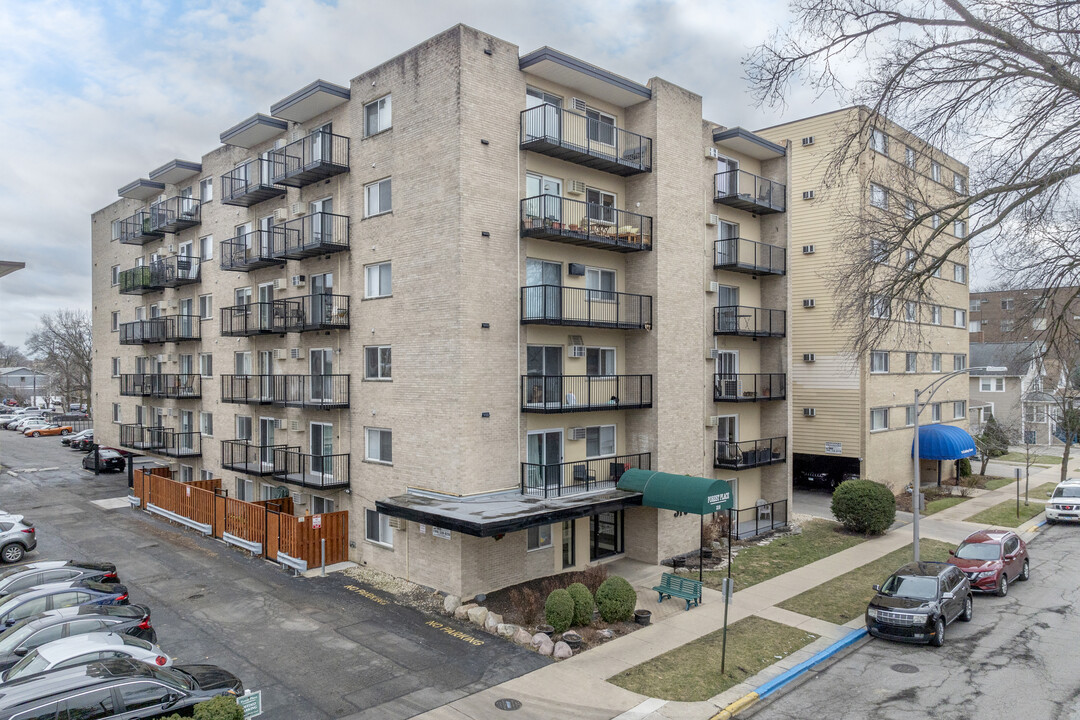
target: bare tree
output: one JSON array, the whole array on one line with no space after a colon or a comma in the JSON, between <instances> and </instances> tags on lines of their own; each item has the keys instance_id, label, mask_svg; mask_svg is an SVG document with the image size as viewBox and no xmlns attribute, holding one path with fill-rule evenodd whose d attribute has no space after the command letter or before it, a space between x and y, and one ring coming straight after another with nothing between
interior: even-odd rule
<instances>
[{"instance_id":1,"label":"bare tree","mask_svg":"<svg viewBox=\"0 0 1080 720\"><path fill-rule=\"evenodd\" d=\"M30 361L20 349L20 347L0 342L0 367L13 367L28 366Z\"/></svg>"},{"instance_id":2,"label":"bare tree","mask_svg":"<svg viewBox=\"0 0 1080 720\"><path fill-rule=\"evenodd\" d=\"M867 147L873 130L885 116L949 155L969 160L969 185L952 194L940 187L929 190L899 163L881 171L895 201L888 210L852 214L842 234L850 244L847 262L830 278L838 290L838 320L854 323L857 350L867 350L896 327L886 313L867 313L876 300L933 302L933 278L948 260L966 263L968 247L990 246L1000 268L1017 284L1050 289L1073 288L1046 310L1047 323L1039 338L1047 348L1070 335L1066 306L1080 294L1080 213L1075 203L1076 178L1080 170L1080 3L1032 0L792 0L792 23L752 53L747 62L748 76L760 103L780 104L793 81L865 107L827 162L826 190L851 182L851 168ZM881 264L881 257L913 250L915 261Z\"/></svg>"},{"instance_id":3,"label":"bare tree","mask_svg":"<svg viewBox=\"0 0 1080 720\"><path fill-rule=\"evenodd\" d=\"M91 396L92 358L91 320L87 311L59 310L51 314L42 316L38 328L27 337L26 348L38 363L39 368L50 375L59 394L64 397L65 407L74 398L87 401Z\"/></svg>"}]
</instances>

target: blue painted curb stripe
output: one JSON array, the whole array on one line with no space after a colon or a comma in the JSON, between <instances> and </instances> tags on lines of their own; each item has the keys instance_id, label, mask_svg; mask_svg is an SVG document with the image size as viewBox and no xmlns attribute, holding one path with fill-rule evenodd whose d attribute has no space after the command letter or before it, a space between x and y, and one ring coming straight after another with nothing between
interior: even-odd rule
<instances>
[{"instance_id":1,"label":"blue painted curb stripe","mask_svg":"<svg viewBox=\"0 0 1080 720\"><path fill-rule=\"evenodd\" d=\"M756 688L755 691L760 698L764 698L776 691L812 667L851 645L862 638L867 636L867 629L863 627L850 633L827 648L819 652L809 659L790 669L773 679Z\"/></svg>"},{"instance_id":2,"label":"blue painted curb stripe","mask_svg":"<svg viewBox=\"0 0 1080 720\"><path fill-rule=\"evenodd\" d=\"M1033 530L1036 529L1040 528L1046 525L1047 524L1047 520L1045 519L1032 528Z\"/></svg>"}]
</instances>

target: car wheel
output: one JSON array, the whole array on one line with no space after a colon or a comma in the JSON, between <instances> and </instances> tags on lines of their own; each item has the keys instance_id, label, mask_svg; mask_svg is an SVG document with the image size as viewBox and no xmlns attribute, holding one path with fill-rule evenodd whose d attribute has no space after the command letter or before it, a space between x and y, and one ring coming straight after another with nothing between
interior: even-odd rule
<instances>
[{"instance_id":1,"label":"car wheel","mask_svg":"<svg viewBox=\"0 0 1080 720\"><path fill-rule=\"evenodd\" d=\"M1047 517L1046 520L1047 525L1052 525L1056 523L1056 519Z\"/></svg>"},{"instance_id":2,"label":"car wheel","mask_svg":"<svg viewBox=\"0 0 1080 720\"><path fill-rule=\"evenodd\" d=\"M996 593L999 597L1005 597L1008 593L1008 581L1007 576L1003 571L999 580L998 587Z\"/></svg>"},{"instance_id":3,"label":"car wheel","mask_svg":"<svg viewBox=\"0 0 1080 720\"><path fill-rule=\"evenodd\" d=\"M68 435L69 433L69 431L65 430L61 430L61 435L64 436Z\"/></svg>"},{"instance_id":4,"label":"car wheel","mask_svg":"<svg viewBox=\"0 0 1080 720\"><path fill-rule=\"evenodd\" d=\"M945 637L945 622L943 617L938 617L935 622L934 627L934 634L931 640L932 645L936 647L940 647L943 645Z\"/></svg>"},{"instance_id":5,"label":"car wheel","mask_svg":"<svg viewBox=\"0 0 1080 720\"><path fill-rule=\"evenodd\" d=\"M1031 573L1030 572L1029 560L1025 558L1021 574L1019 575L1018 579L1022 581L1027 581L1030 577Z\"/></svg>"},{"instance_id":6,"label":"car wheel","mask_svg":"<svg viewBox=\"0 0 1080 720\"><path fill-rule=\"evenodd\" d=\"M972 597L969 593L965 600L964 608L960 616L960 620L964 622L971 622L973 615L973 602Z\"/></svg>"},{"instance_id":7,"label":"car wheel","mask_svg":"<svg viewBox=\"0 0 1080 720\"><path fill-rule=\"evenodd\" d=\"M0 549L0 560L6 563L16 563L23 559L25 552L24 548L17 543L11 543Z\"/></svg>"},{"instance_id":8,"label":"car wheel","mask_svg":"<svg viewBox=\"0 0 1080 720\"><path fill-rule=\"evenodd\" d=\"M36 431L32 433L32 437L40 437L40 432L36 432Z\"/></svg>"}]
</instances>

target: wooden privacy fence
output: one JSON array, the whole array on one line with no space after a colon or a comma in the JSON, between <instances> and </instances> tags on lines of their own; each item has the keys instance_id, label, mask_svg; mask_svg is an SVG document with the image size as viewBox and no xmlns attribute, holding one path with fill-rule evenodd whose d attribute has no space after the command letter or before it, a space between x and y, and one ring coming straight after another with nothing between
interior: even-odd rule
<instances>
[{"instance_id":1,"label":"wooden privacy fence","mask_svg":"<svg viewBox=\"0 0 1080 720\"><path fill-rule=\"evenodd\" d=\"M325 563L329 564L346 561L348 557L348 510L298 517L293 515L294 507L291 497L253 502L247 502L228 497L221 489L221 480L216 478L185 483L173 480L167 467L133 471L134 495L140 508L151 510L205 532L218 539L228 534L236 545L236 539L261 546L261 554L269 560L277 561L279 552L293 559L305 561L310 569L323 562L321 541L325 539Z\"/></svg>"}]
</instances>

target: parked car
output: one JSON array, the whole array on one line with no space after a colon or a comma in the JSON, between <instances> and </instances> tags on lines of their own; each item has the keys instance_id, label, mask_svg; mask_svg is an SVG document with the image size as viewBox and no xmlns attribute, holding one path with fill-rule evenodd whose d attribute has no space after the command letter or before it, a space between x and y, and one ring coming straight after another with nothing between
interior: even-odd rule
<instances>
[{"instance_id":1,"label":"parked car","mask_svg":"<svg viewBox=\"0 0 1080 720\"><path fill-rule=\"evenodd\" d=\"M874 587L876 594L869 604L865 616L866 625L870 635L888 639L912 642L927 642L939 647L944 643L946 626L955 620L970 621L973 613L973 603L970 583L966 575L958 568L947 563L924 561L903 566L887 579L883 585Z\"/></svg>"},{"instance_id":2,"label":"parked car","mask_svg":"<svg viewBox=\"0 0 1080 720\"><path fill-rule=\"evenodd\" d=\"M126 460L120 453L115 450L107 448L100 448L97 454L98 459L95 459L95 454L92 450L83 459L82 464L83 468L90 470L95 470L95 463L99 463L99 469L102 471L123 471L126 466Z\"/></svg>"},{"instance_id":3,"label":"parked car","mask_svg":"<svg viewBox=\"0 0 1080 720\"><path fill-rule=\"evenodd\" d=\"M954 551L950 551L951 558L948 562L962 570L968 578L974 591L995 593L1000 596L1007 595L1010 581L1030 579L1030 564L1026 543L1013 531L987 529L969 535Z\"/></svg>"},{"instance_id":4,"label":"parked car","mask_svg":"<svg viewBox=\"0 0 1080 720\"><path fill-rule=\"evenodd\" d=\"M33 524L22 515L16 514L0 514L0 561L7 563L16 563L22 560L26 553L35 549L37 544L36 530Z\"/></svg>"},{"instance_id":5,"label":"parked car","mask_svg":"<svg viewBox=\"0 0 1080 720\"><path fill-rule=\"evenodd\" d=\"M17 720L56 717L58 713L67 718L120 717L131 720L160 717L167 713L189 714L195 704L222 694L239 695L243 693L242 683L237 677L214 665L176 665L168 669L129 659L115 659L94 662L70 668L61 668L0 685L0 720Z\"/></svg>"},{"instance_id":6,"label":"parked car","mask_svg":"<svg viewBox=\"0 0 1080 720\"><path fill-rule=\"evenodd\" d=\"M53 436L65 436L73 433L74 429L72 426L53 423L45 427L25 430L23 434L30 437Z\"/></svg>"},{"instance_id":7,"label":"parked car","mask_svg":"<svg viewBox=\"0 0 1080 720\"><path fill-rule=\"evenodd\" d=\"M59 582L84 580L107 583L115 583L119 581L115 565L111 563L100 563L85 561L63 560L53 560L30 563L9 568L0 573L0 597L34 587Z\"/></svg>"},{"instance_id":8,"label":"parked car","mask_svg":"<svg viewBox=\"0 0 1080 720\"><path fill-rule=\"evenodd\" d=\"M86 605L56 609L18 622L0 636L0 671L10 668L30 651L42 645L64 638L94 632L124 633L157 644L157 634L150 621L150 608L139 605L101 606Z\"/></svg>"},{"instance_id":9,"label":"parked car","mask_svg":"<svg viewBox=\"0 0 1080 720\"><path fill-rule=\"evenodd\" d=\"M72 440L70 447L74 450L83 451L83 452L91 450L95 446L93 430L89 435L76 440Z\"/></svg>"},{"instance_id":10,"label":"parked car","mask_svg":"<svg viewBox=\"0 0 1080 720\"><path fill-rule=\"evenodd\" d=\"M48 610L83 605L128 605L128 591L124 585L116 583L97 583L90 581L72 582L54 583L22 591L0 598L0 632L4 631L20 620L40 614Z\"/></svg>"},{"instance_id":11,"label":"parked car","mask_svg":"<svg viewBox=\"0 0 1080 720\"><path fill-rule=\"evenodd\" d=\"M93 429L88 429L75 433L75 434L66 436L61 439L61 444L71 446L76 440L80 440L84 438L93 438Z\"/></svg>"},{"instance_id":12,"label":"parked car","mask_svg":"<svg viewBox=\"0 0 1080 720\"><path fill-rule=\"evenodd\" d=\"M31 651L17 663L0 675L0 682L5 683L54 669L83 665L92 662L117 658L129 658L167 668L173 664L173 660L156 645L125 634L102 632L94 632L57 640L43 645Z\"/></svg>"},{"instance_id":13,"label":"parked car","mask_svg":"<svg viewBox=\"0 0 1080 720\"><path fill-rule=\"evenodd\" d=\"M1046 520L1049 525L1061 521L1080 521L1080 478L1068 478L1063 482L1059 483L1055 488L1045 507Z\"/></svg>"},{"instance_id":14,"label":"parked car","mask_svg":"<svg viewBox=\"0 0 1080 720\"><path fill-rule=\"evenodd\" d=\"M7 429L14 431L21 432L31 428L48 426L49 424L42 416L30 416L11 421L7 425Z\"/></svg>"}]
</instances>

